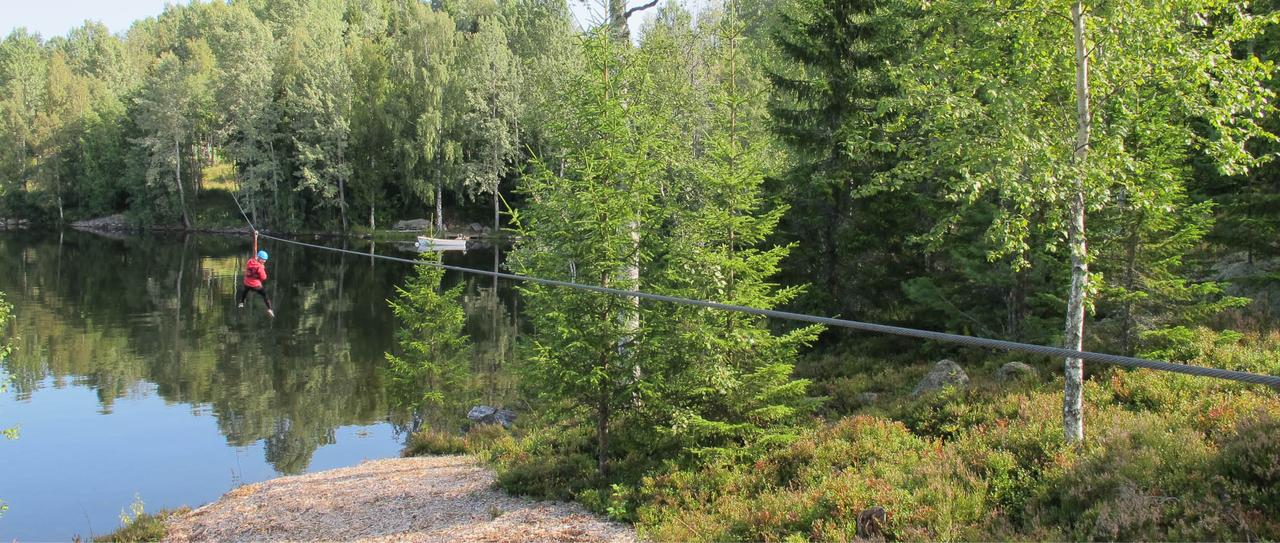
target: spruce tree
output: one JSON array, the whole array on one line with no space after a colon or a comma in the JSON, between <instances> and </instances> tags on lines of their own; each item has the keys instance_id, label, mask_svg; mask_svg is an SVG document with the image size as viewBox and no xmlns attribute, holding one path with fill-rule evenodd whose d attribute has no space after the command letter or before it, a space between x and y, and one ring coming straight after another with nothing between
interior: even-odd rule
<instances>
[{"instance_id":1,"label":"spruce tree","mask_svg":"<svg viewBox=\"0 0 1280 543\"><path fill-rule=\"evenodd\" d=\"M673 156L676 171L659 201L666 225L664 246L657 250L647 273L650 287L672 295L768 309L787 303L802 291L800 287L779 288L770 282L793 247L772 245L769 240L786 209L771 203L763 187L772 149L763 102L768 84L743 49L745 26L730 2L725 13L704 14L704 24L690 32L671 32L671 39L647 35L642 45L658 58L680 65L679 49L699 51L688 64L707 67L701 96L706 124L689 139L691 154ZM816 338L818 327L806 327L775 334L764 317L687 306L651 304L642 312L649 339L642 343L643 354L658 361L651 399L640 407L678 455L700 456L738 452L743 445L771 445L789 440L796 426L818 401L805 395L808 382L791 378L797 352ZM665 101L670 95L663 93L651 98ZM680 45L682 37L695 43Z\"/></svg>"},{"instance_id":2,"label":"spruce tree","mask_svg":"<svg viewBox=\"0 0 1280 543\"><path fill-rule=\"evenodd\" d=\"M412 410L415 417L415 429L423 420L437 420L461 413L469 399L467 372L469 368L471 345L464 332L465 316L461 301L463 283L444 291L441 285L445 270L438 267L440 254L428 255L402 287L396 287L397 298L387 301L400 323L396 333L398 349L395 353L386 353L389 396L394 405Z\"/></svg>"},{"instance_id":3,"label":"spruce tree","mask_svg":"<svg viewBox=\"0 0 1280 543\"><path fill-rule=\"evenodd\" d=\"M524 176L521 189L530 203L513 218L523 239L508 259L511 267L519 273L627 290L640 289L644 283L625 271L633 261L646 262L651 251L643 245L638 247L632 235L639 228L642 240L654 240L646 233L659 224L654 202L659 190L662 120L640 97L646 95L646 54L620 45L605 34L597 34L583 44L588 68L571 83L564 99L565 111L554 127L567 153L559 165L535 159L531 172ZM529 392L550 408L558 408L591 421L595 436L597 469L602 475L609 471L610 437L621 411L631 406L646 388L638 376L649 376L635 346L644 339L643 329L634 325L635 300L583 291L532 284L523 287L531 328L528 362L523 372Z\"/></svg>"},{"instance_id":4,"label":"spruce tree","mask_svg":"<svg viewBox=\"0 0 1280 543\"><path fill-rule=\"evenodd\" d=\"M905 30L908 20L890 8L893 4L868 0L792 0L780 6L772 37L780 56L771 63L770 78L775 88L771 104L775 129L792 154L793 165L779 186L791 208L781 224L781 238L801 243L784 268L790 284L813 283L815 287L802 303L807 310L863 319L893 318L901 280L920 275L924 260L907 242L928 219L919 215L929 207L908 192L878 193L877 179L897 165L896 141L909 120L889 106L900 92L888 74L889 67L902 61L909 50Z\"/></svg>"}]
</instances>

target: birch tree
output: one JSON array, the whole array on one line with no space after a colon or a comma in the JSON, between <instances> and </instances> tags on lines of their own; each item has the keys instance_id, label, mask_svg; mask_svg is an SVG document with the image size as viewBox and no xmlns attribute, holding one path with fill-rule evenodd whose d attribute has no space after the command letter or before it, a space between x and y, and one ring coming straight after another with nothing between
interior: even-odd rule
<instances>
[{"instance_id":1,"label":"birch tree","mask_svg":"<svg viewBox=\"0 0 1280 543\"><path fill-rule=\"evenodd\" d=\"M181 149L189 134L191 123L187 116L191 105L191 82L182 61L174 53L165 52L159 58L152 69L152 73L135 100L138 112L136 121L145 135L136 142L146 151L149 158L146 170L147 184L166 186L169 193L176 194L180 215L185 228L192 226L182 174L182 160Z\"/></svg>"},{"instance_id":2,"label":"birch tree","mask_svg":"<svg viewBox=\"0 0 1280 543\"><path fill-rule=\"evenodd\" d=\"M506 34L501 19L495 16L481 18L478 31L467 37L460 58L469 62L460 75L464 84L464 108L463 125L468 127L469 136L463 173L463 187L473 198L481 193L491 196L495 230L499 222L499 193L500 183L510 170L519 148L517 124L521 110L519 89L522 84L516 61L508 46Z\"/></svg>"},{"instance_id":3,"label":"birch tree","mask_svg":"<svg viewBox=\"0 0 1280 543\"><path fill-rule=\"evenodd\" d=\"M216 93L216 100L224 122L217 132L222 133L221 149L236 166L240 190L244 191L249 214L256 224L265 208L278 209L281 171L274 149L279 112L273 100L275 71L272 61L277 49L269 28L244 6L228 6L219 26L212 30L210 41L219 60ZM271 206L265 206L265 198L271 198Z\"/></svg>"},{"instance_id":4,"label":"birch tree","mask_svg":"<svg viewBox=\"0 0 1280 543\"><path fill-rule=\"evenodd\" d=\"M443 188L442 169L437 166L452 149L448 149L444 136L446 90L451 81L456 52L456 40L453 21L448 14L425 5L416 3L403 9L399 16L400 24L390 68L392 77L399 85L389 116L396 138L396 158L407 190L421 202L435 204L438 229L442 225L442 196Z\"/></svg>"},{"instance_id":5,"label":"birch tree","mask_svg":"<svg viewBox=\"0 0 1280 543\"><path fill-rule=\"evenodd\" d=\"M352 99L354 90L351 73L347 63L344 39L345 25L335 12L317 9L292 28L289 47L290 62L285 91L284 106L293 132L292 141L297 154L295 175L300 189L308 191L317 198L322 207L337 208L343 232L348 229L346 187L352 168L348 151L351 128Z\"/></svg>"},{"instance_id":6,"label":"birch tree","mask_svg":"<svg viewBox=\"0 0 1280 543\"><path fill-rule=\"evenodd\" d=\"M957 205L956 215L939 223L937 233L944 234L968 205L993 192L1010 204L994 216L987 233L996 246L991 259L1012 255L1016 266L1025 266L1030 234L1037 227L1058 233L1044 250L1066 250L1071 272L1065 300L1064 348L1082 350L1085 320L1098 282L1089 272L1090 257L1086 216L1114 202L1117 184L1145 159L1125 143L1130 130L1181 134L1188 145L1205 150L1224 171L1242 171L1257 163L1244 146L1250 138L1272 138L1258 125L1272 95L1263 84L1272 68L1251 55L1238 55L1232 46L1257 34L1274 17L1259 17L1217 0L1192 0L1152 3L1135 0L1096 2L1052 0L996 1L951 0L935 2L907 2L904 7L922 13L917 56L893 72L905 91L902 109L915 112L924 136L900 145L912 158L880 178L887 183L953 171L938 183L938 193ZM1079 359L1065 360L1064 433L1070 442L1083 440L1082 365ZM1124 108L1151 91L1175 98L1171 108L1116 123ZM1207 124L1212 130L1191 130L1195 122Z\"/></svg>"}]
</instances>

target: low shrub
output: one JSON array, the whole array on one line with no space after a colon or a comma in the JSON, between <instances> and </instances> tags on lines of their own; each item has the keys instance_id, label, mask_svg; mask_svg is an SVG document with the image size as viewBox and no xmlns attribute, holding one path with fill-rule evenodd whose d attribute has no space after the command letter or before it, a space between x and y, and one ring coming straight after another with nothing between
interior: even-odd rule
<instances>
[{"instance_id":1,"label":"low shrub","mask_svg":"<svg viewBox=\"0 0 1280 543\"><path fill-rule=\"evenodd\" d=\"M1067 444L1062 431L1061 377L997 384L992 377L1003 360L966 364L970 385L913 398L908 394L928 365L896 366L890 362L864 364L865 376L850 370L839 356L824 355L810 359L809 376L826 375L814 383L814 392L833 397L823 415L789 442L747 443L734 452L654 463L640 457L664 444L628 442L625 431L616 432L609 478L597 476L592 430L569 420L532 424L522 437L496 432L477 447L498 467L500 483L512 492L556 499L575 499L613 518L635 522L644 537L660 541L939 540L1057 540L1072 539L1239 540L1280 539L1280 402L1275 391L1238 383L1160 372L1089 366L1084 390L1086 442L1082 445ZM1280 346L1280 336L1221 334L1192 328L1180 341L1194 343L1195 364L1280 374L1276 353L1264 349ZM855 397L870 390L881 394L873 403Z\"/></svg>"},{"instance_id":2,"label":"low shrub","mask_svg":"<svg viewBox=\"0 0 1280 543\"><path fill-rule=\"evenodd\" d=\"M445 455L464 454L468 452L466 440L460 436L427 428L411 434L405 448L401 452L402 457L407 457L433 455Z\"/></svg>"},{"instance_id":3,"label":"low shrub","mask_svg":"<svg viewBox=\"0 0 1280 543\"><path fill-rule=\"evenodd\" d=\"M1265 512L1280 513L1280 418L1272 413L1259 411L1253 416L1238 423L1234 434L1224 439L1216 465L1217 470L1229 481L1235 494L1244 502ZM1280 533L1272 533L1269 538L1280 538Z\"/></svg>"},{"instance_id":4,"label":"low shrub","mask_svg":"<svg viewBox=\"0 0 1280 543\"><path fill-rule=\"evenodd\" d=\"M876 417L855 416L821 428L747 466L716 466L694 471L676 471L646 480L643 492L650 501L637 512L647 536L659 540L749 540L778 541L798 538L841 541L878 536L894 539L956 540L979 536L970 529L982 525L987 515L985 487L943 443L913 435L903 424ZM868 527L864 512L883 507L884 521Z\"/></svg>"},{"instance_id":5,"label":"low shrub","mask_svg":"<svg viewBox=\"0 0 1280 543\"><path fill-rule=\"evenodd\" d=\"M107 543L128 543L162 541L167 535L166 521L172 516L187 513L190 509L185 507L177 509L165 509L153 514L140 513L126 524L115 531L105 535L94 537L92 541Z\"/></svg>"}]
</instances>

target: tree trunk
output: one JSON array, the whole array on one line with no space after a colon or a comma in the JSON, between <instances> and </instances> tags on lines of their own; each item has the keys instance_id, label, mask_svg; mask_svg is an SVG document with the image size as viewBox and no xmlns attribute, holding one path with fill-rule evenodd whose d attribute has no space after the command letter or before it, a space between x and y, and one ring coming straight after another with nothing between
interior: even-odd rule
<instances>
[{"instance_id":1,"label":"tree trunk","mask_svg":"<svg viewBox=\"0 0 1280 543\"><path fill-rule=\"evenodd\" d=\"M175 181L179 192L180 206L184 228L190 231L191 223L187 209L187 205L185 199L185 190L181 178L181 164L180 145L178 139L175 138L174 148L175 150Z\"/></svg>"},{"instance_id":2,"label":"tree trunk","mask_svg":"<svg viewBox=\"0 0 1280 543\"><path fill-rule=\"evenodd\" d=\"M347 208L345 200L345 180L344 176L339 176L338 180L339 188L339 201L340 215L342 227L342 230L345 234L348 230Z\"/></svg>"},{"instance_id":3,"label":"tree trunk","mask_svg":"<svg viewBox=\"0 0 1280 543\"><path fill-rule=\"evenodd\" d=\"M615 35L619 37L624 43L630 41L629 27L626 16L627 0L608 0L608 13L609 23Z\"/></svg>"},{"instance_id":4,"label":"tree trunk","mask_svg":"<svg viewBox=\"0 0 1280 543\"><path fill-rule=\"evenodd\" d=\"M600 385L600 394L599 403L597 407L598 412L597 427L597 453L598 471L602 477L607 476L608 434L608 425L610 414L608 387L607 382Z\"/></svg>"},{"instance_id":5,"label":"tree trunk","mask_svg":"<svg viewBox=\"0 0 1280 543\"><path fill-rule=\"evenodd\" d=\"M1076 59L1077 130L1073 160L1075 180L1069 206L1068 229L1068 243L1070 248L1071 280L1064 337L1064 348L1082 351L1082 343L1088 272L1085 220L1085 186L1086 164L1090 142L1091 118L1088 87L1088 54L1085 37L1085 21L1082 3L1078 0L1072 3L1072 13ZM1064 412L1064 431L1067 442L1077 443L1083 440L1082 396L1083 366L1080 358L1066 358L1065 363Z\"/></svg>"},{"instance_id":6,"label":"tree trunk","mask_svg":"<svg viewBox=\"0 0 1280 543\"><path fill-rule=\"evenodd\" d=\"M640 291L640 247L641 237L639 229L639 219L635 218L627 224L632 253L623 273L629 285L630 290ZM619 354L624 356L627 349L633 348L632 344L638 336L641 324L640 315L640 299L636 297L630 297L622 318L623 322L623 335L618 346ZM641 367L638 363L632 366L633 379L637 387L633 394L633 401L639 404L638 386L643 376Z\"/></svg>"},{"instance_id":7,"label":"tree trunk","mask_svg":"<svg viewBox=\"0 0 1280 543\"><path fill-rule=\"evenodd\" d=\"M436 180L435 202L436 234L437 235L444 230L442 203L442 181L438 176Z\"/></svg>"},{"instance_id":8,"label":"tree trunk","mask_svg":"<svg viewBox=\"0 0 1280 543\"><path fill-rule=\"evenodd\" d=\"M1134 339L1135 329L1133 292L1137 284L1137 265L1138 249L1140 241L1140 226L1143 218L1139 216L1136 222L1129 226L1130 231L1126 241L1126 253L1124 286L1126 293L1126 298L1122 310L1122 323L1120 336L1122 343L1121 353L1126 356L1133 356L1136 347Z\"/></svg>"}]
</instances>

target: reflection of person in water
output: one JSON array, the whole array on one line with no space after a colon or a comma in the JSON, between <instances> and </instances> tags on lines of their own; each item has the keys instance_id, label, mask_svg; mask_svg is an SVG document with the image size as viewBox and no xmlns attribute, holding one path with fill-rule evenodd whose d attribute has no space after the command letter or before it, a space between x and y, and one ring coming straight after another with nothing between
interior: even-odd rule
<instances>
[{"instance_id":1,"label":"reflection of person in water","mask_svg":"<svg viewBox=\"0 0 1280 543\"><path fill-rule=\"evenodd\" d=\"M250 258L247 262L243 280L243 284L239 291L237 299L239 309L243 308L249 292L253 291L260 295L264 301L267 308L267 313L270 317L274 317L271 301L263 287L263 283L267 278L265 264L268 259L268 253L264 250L256 250L256 258ZM255 231L254 240L254 249L257 249L257 234Z\"/></svg>"}]
</instances>

